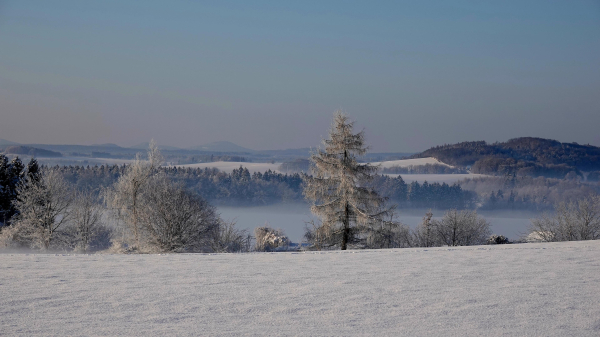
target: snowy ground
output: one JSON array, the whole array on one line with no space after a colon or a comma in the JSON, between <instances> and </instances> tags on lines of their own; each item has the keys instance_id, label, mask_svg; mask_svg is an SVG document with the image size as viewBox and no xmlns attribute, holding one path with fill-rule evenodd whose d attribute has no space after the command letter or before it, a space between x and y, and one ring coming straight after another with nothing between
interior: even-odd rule
<instances>
[{"instance_id":1,"label":"snowy ground","mask_svg":"<svg viewBox=\"0 0 600 337\"><path fill-rule=\"evenodd\" d=\"M370 336L599 336L600 330L600 241L446 248L332 252L189 255L49 255L0 254L0 335L13 336L69 335L128 336L192 335L197 336L279 335Z\"/></svg>"}]
</instances>

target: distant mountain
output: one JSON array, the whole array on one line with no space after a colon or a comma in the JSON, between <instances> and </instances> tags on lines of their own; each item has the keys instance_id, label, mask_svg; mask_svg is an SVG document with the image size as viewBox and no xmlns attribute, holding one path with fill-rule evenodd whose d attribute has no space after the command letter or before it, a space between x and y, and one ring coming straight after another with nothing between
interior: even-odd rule
<instances>
[{"instance_id":1,"label":"distant mountain","mask_svg":"<svg viewBox=\"0 0 600 337\"><path fill-rule=\"evenodd\" d=\"M3 139L0 138L0 146L5 146L16 145L20 145L19 143L13 142Z\"/></svg>"},{"instance_id":2,"label":"distant mountain","mask_svg":"<svg viewBox=\"0 0 600 337\"><path fill-rule=\"evenodd\" d=\"M472 173L491 174L513 174L527 176L540 176L562 178L568 174L572 175L581 175L580 171L600 171L600 147L588 145L582 145L575 143L562 143L555 140L530 137L522 137L509 140L505 142L489 144L484 141L465 142L434 147L410 157L417 158L433 157L444 163L455 166L472 166Z\"/></svg>"},{"instance_id":3,"label":"distant mountain","mask_svg":"<svg viewBox=\"0 0 600 337\"><path fill-rule=\"evenodd\" d=\"M217 141L219 142L214 142L195 147L189 148L192 150L206 151L215 152L221 152L252 153L257 151L248 149L227 141Z\"/></svg>"},{"instance_id":4,"label":"distant mountain","mask_svg":"<svg viewBox=\"0 0 600 337\"><path fill-rule=\"evenodd\" d=\"M131 147L129 148L134 149L147 150L149 147L149 142L144 142ZM158 145L158 148L161 150L174 151L181 150L181 148L179 148L171 146L162 145Z\"/></svg>"},{"instance_id":5,"label":"distant mountain","mask_svg":"<svg viewBox=\"0 0 600 337\"><path fill-rule=\"evenodd\" d=\"M34 157L42 157L51 158L62 157L62 153L58 152L42 149L26 146L17 145L15 146L9 146L3 151L8 154L24 155L28 155Z\"/></svg>"}]
</instances>

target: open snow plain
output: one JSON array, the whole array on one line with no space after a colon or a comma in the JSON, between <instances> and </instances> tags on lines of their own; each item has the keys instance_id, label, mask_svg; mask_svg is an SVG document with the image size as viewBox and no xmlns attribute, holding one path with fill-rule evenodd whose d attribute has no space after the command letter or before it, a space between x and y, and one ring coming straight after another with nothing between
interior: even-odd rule
<instances>
[{"instance_id":1,"label":"open snow plain","mask_svg":"<svg viewBox=\"0 0 600 337\"><path fill-rule=\"evenodd\" d=\"M0 335L13 336L160 336L165 335L215 336L262 335L360 336L600 336L600 241L441 248L289 253L129 255L0 254Z\"/></svg>"}]
</instances>

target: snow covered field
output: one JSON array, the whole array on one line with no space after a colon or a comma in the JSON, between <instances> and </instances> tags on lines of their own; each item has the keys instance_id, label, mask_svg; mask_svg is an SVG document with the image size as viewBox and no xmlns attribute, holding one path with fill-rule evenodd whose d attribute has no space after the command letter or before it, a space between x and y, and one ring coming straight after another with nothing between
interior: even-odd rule
<instances>
[{"instance_id":1,"label":"snow covered field","mask_svg":"<svg viewBox=\"0 0 600 337\"><path fill-rule=\"evenodd\" d=\"M230 173L234 169L238 169L240 165L247 168L251 173L256 172L264 172L268 170L277 171L281 163L259 163L237 162L213 162L209 163L202 163L179 165L175 165L178 167L205 168L210 168L215 167L222 171ZM379 165L383 168L396 167L396 166L403 167L431 164L437 164L451 167L451 166L440 162L434 158L421 158L417 159L412 159L378 162L371 163L374 165Z\"/></svg>"},{"instance_id":2,"label":"snow covered field","mask_svg":"<svg viewBox=\"0 0 600 337\"><path fill-rule=\"evenodd\" d=\"M432 157L428 157L428 158L406 159L390 161L378 162L373 162L372 165L378 166L379 164L382 168L401 167L416 166L420 166L428 164L435 164L449 167L453 167L453 166L443 163Z\"/></svg>"},{"instance_id":3,"label":"snow covered field","mask_svg":"<svg viewBox=\"0 0 600 337\"><path fill-rule=\"evenodd\" d=\"M388 336L599 336L600 331L600 241L446 248L290 253L219 254L213 255L84 255L0 254L0 335L13 336L69 335L102 336L168 336L309 335L346 336L355 335Z\"/></svg>"},{"instance_id":4,"label":"snow covered field","mask_svg":"<svg viewBox=\"0 0 600 337\"><path fill-rule=\"evenodd\" d=\"M241 166L248 168L250 173L259 172L263 173L268 170L279 172L278 169L281 163L259 163L237 162L213 162L209 163L203 163L180 165L176 165L177 167L204 168L216 168L224 172L231 173L233 169L237 169ZM436 182L452 184L463 179L481 177L486 175L474 174L401 174L402 178L408 183L415 181L422 183L425 181L432 183ZM371 163L374 165L381 165L382 168L395 166L406 167L412 165L439 164L449 166L438 161L434 158L421 158L419 159L410 159L391 161L379 162ZM395 178L398 174L386 174Z\"/></svg>"}]
</instances>

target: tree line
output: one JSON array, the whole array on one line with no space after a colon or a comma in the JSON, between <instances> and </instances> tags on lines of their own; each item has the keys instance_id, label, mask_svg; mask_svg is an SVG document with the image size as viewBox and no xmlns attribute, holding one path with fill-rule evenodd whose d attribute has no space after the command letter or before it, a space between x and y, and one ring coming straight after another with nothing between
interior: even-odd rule
<instances>
[{"instance_id":1,"label":"tree line","mask_svg":"<svg viewBox=\"0 0 600 337\"><path fill-rule=\"evenodd\" d=\"M295 201L300 202L304 200L303 194L305 175L298 173L285 174L272 171L250 173L248 169L241 166L230 173L224 172L214 168L182 168L173 166L171 167L159 167L157 170L215 205L221 205L232 206L236 205L253 206ZM401 207L454 208L471 208L477 200L477 195L470 191L466 191L459 184L450 185L446 183L425 183L412 182L408 185L401 176L393 177L382 175L375 175L373 181L369 183L383 195ZM96 189L103 186L111 186L128 168L124 165L103 166L60 166L53 167L63 174L66 180L81 188L89 188Z\"/></svg>"},{"instance_id":2,"label":"tree line","mask_svg":"<svg viewBox=\"0 0 600 337\"><path fill-rule=\"evenodd\" d=\"M149 161L141 160L138 155L134 163L125 167L114 183L101 189L79 188L67 181L61 171L53 168L38 168L34 159L25 169L17 158L9 163L4 158L0 158L2 171L3 213L13 215L0 226L0 246L12 248L30 248L48 250L74 250L83 252L108 249L114 252L228 252L249 250L250 243L245 231L237 229L233 223L226 223L219 216L215 208L204 199L163 174L158 168L163 160L156 146L152 145L149 151Z\"/></svg>"}]
</instances>

